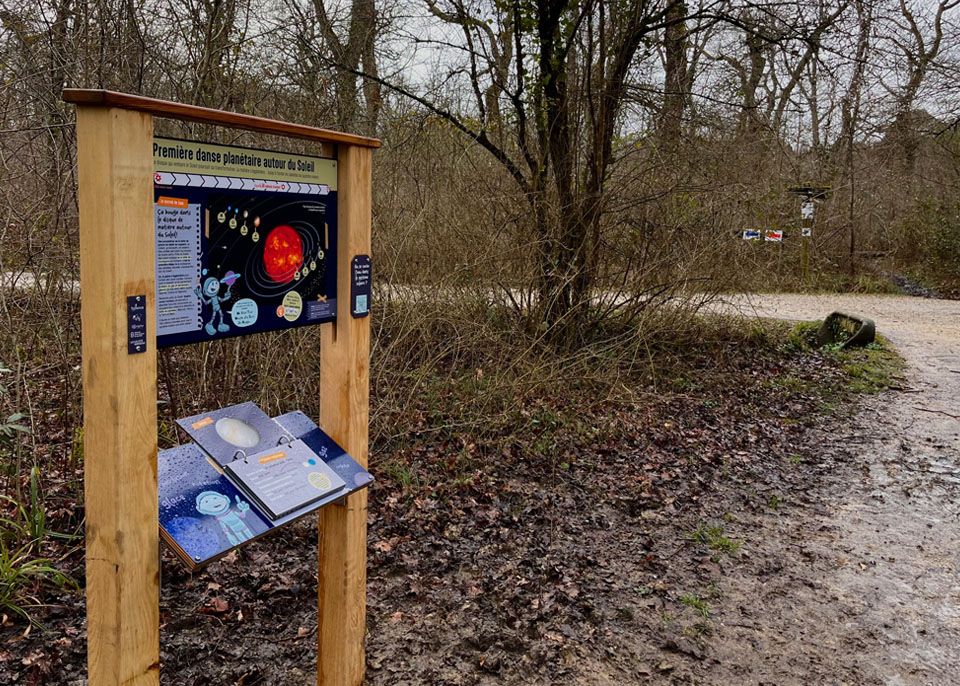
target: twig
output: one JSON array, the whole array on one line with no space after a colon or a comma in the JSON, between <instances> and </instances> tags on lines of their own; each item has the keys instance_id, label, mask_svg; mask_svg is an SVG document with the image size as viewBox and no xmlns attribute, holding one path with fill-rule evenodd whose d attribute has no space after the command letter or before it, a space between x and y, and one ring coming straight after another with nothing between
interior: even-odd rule
<instances>
[{"instance_id":1,"label":"twig","mask_svg":"<svg viewBox=\"0 0 960 686\"><path fill-rule=\"evenodd\" d=\"M953 414L940 410L931 409L915 406L915 409L921 411L931 413L939 414L955 419L960 419L960 415Z\"/></svg>"}]
</instances>

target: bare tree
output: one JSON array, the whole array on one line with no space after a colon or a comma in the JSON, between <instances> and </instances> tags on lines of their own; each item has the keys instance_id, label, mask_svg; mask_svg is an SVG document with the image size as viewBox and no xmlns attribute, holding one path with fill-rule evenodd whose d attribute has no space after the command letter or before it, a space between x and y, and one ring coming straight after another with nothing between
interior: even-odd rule
<instances>
[{"instance_id":1,"label":"bare tree","mask_svg":"<svg viewBox=\"0 0 960 686\"><path fill-rule=\"evenodd\" d=\"M379 16L373 0L353 0L345 17L339 16L339 7L331 7L327 0L313 0L305 9L299 0L289 0L288 4L297 20L296 38L303 54L310 60L310 76L325 72L332 76L336 101L336 123L339 128L375 133L383 103L376 54L376 41L379 30ZM361 73L370 77L360 79ZM361 107L365 116L360 117Z\"/></svg>"},{"instance_id":2,"label":"bare tree","mask_svg":"<svg viewBox=\"0 0 960 686\"><path fill-rule=\"evenodd\" d=\"M520 2L467 5L463 0L450 0L443 4L430 0L427 8L434 17L459 29L465 40L453 50L466 59L451 66L447 80L462 79L473 99L470 107L457 110L397 82L389 82L366 72L363 76L380 82L438 115L490 153L513 180L529 207L536 254L537 307L535 321L542 323L556 340L570 342L588 306L591 289L596 281L603 242L602 234L606 183L618 156L615 144L620 129L623 105L642 44L666 29L677 35L686 21L694 17L680 0L609 3L605 0L576 3L566 0L551 0L532 5ZM504 116L511 123L508 129L500 125ZM707 7L713 12L720 7L719 1ZM696 17L707 13L699 8Z\"/></svg>"},{"instance_id":3,"label":"bare tree","mask_svg":"<svg viewBox=\"0 0 960 686\"><path fill-rule=\"evenodd\" d=\"M929 18L929 25L924 27L916 9L904 0L898 0L898 13L889 18L889 24L896 28L889 33L889 40L900 54L903 80L896 86L887 86L894 97L895 109L894 118L890 129L894 140L900 148L905 172L911 172L915 166L918 141L914 112L918 96L926 78L941 52L944 35L944 19L947 12L960 5L960 0L940 0Z\"/></svg>"}]
</instances>

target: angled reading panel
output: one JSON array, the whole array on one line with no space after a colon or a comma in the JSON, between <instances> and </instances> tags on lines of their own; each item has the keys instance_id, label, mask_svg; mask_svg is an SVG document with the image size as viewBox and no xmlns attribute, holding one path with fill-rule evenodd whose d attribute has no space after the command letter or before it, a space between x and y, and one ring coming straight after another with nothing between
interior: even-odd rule
<instances>
[{"instance_id":1,"label":"angled reading panel","mask_svg":"<svg viewBox=\"0 0 960 686\"><path fill-rule=\"evenodd\" d=\"M225 470L239 488L255 502L258 508L274 520L294 512L343 489L346 483L316 454L302 441L298 439L293 441L229 463L225 466Z\"/></svg>"},{"instance_id":2,"label":"angled reading panel","mask_svg":"<svg viewBox=\"0 0 960 686\"><path fill-rule=\"evenodd\" d=\"M370 485L373 481L372 475L355 461L302 412L290 412L271 421L309 448L310 453L323 461L327 469L345 484L341 488L329 490L314 502L274 519L251 498L234 484L200 447L192 443L161 451L158 457L158 469L161 536L188 567L194 569L216 560L231 551L284 525Z\"/></svg>"},{"instance_id":3,"label":"angled reading panel","mask_svg":"<svg viewBox=\"0 0 960 686\"><path fill-rule=\"evenodd\" d=\"M213 467L199 447L192 443L159 452L158 458L159 512L161 536L191 569L216 559L233 549L275 528L268 518L255 509L222 473Z\"/></svg>"}]
</instances>

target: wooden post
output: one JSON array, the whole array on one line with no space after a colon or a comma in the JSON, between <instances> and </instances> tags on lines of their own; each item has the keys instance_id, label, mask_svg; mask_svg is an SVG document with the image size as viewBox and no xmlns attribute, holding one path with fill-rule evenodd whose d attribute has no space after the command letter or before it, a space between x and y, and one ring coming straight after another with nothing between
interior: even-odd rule
<instances>
[{"instance_id":1,"label":"wooden post","mask_svg":"<svg viewBox=\"0 0 960 686\"><path fill-rule=\"evenodd\" d=\"M806 236L801 236L801 275L803 284L806 285L808 281L809 271L809 245L810 237Z\"/></svg>"},{"instance_id":2,"label":"wooden post","mask_svg":"<svg viewBox=\"0 0 960 686\"><path fill-rule=\"evenodd\" d=\"M350 275L352 258L359 254L369 254L371 241L371 152L369 148L341 145L338 154L338 193L337 318L333 325L322 327L321 359L320 426L363 466L367 466L368 448L370 317L354 319L350 313ZM367 492L363 490L348 497L344 504L321 509L319 517L318 592L318 655L317 684L324 686L357 686L363 682L365 668L366 554Z\"/></svg>"},{"instance_id":3,"label":"wooden post","mask_svg":"<svg viewBox=\"0 0 960 686\"><path fill-rule=\"evenodd\" d=\"M83 361L88 679L90 686L137 686L159 684L159 589L155 294L153 222L152 116L142 112L98 106L80 106L77 113ZM145 296L147 351L128 355L127 326L127 296Z\"/></svg>"},{"instance_id":4,"label":"wooden post","mask_svg":"<svg viewBox=\"0 0 960 686\"><path fill-rule=\"evenodd\" d=\"M807 236L801 235L801 271L802 281L806 287L809 277L809 254L811 237ZM801 200L801 234L807 229L812 230L814 221L813 216L807 217L803 215L803 207L808 202L813 202L812 196L806 198Z\"/></svg>"}]
</instances>

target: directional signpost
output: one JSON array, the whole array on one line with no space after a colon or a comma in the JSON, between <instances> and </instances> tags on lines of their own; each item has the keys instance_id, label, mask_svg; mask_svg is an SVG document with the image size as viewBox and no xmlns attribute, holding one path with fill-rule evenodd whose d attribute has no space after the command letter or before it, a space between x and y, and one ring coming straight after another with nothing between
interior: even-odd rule
<instances>
[{"instance_id":1,"label":"directional signpost","mask_svg":"<svg viewBox=\"0 0 960 686\"><path fill-rule=\"evenodd\" d=\"M828 187L801 186L788 189L792 193L801 197L801 274L803 281L807 282L809 271L810 243L813 233L813 229L815 221L816 201L827 198L830 189Z\"/></svg>"}]
</instances>

